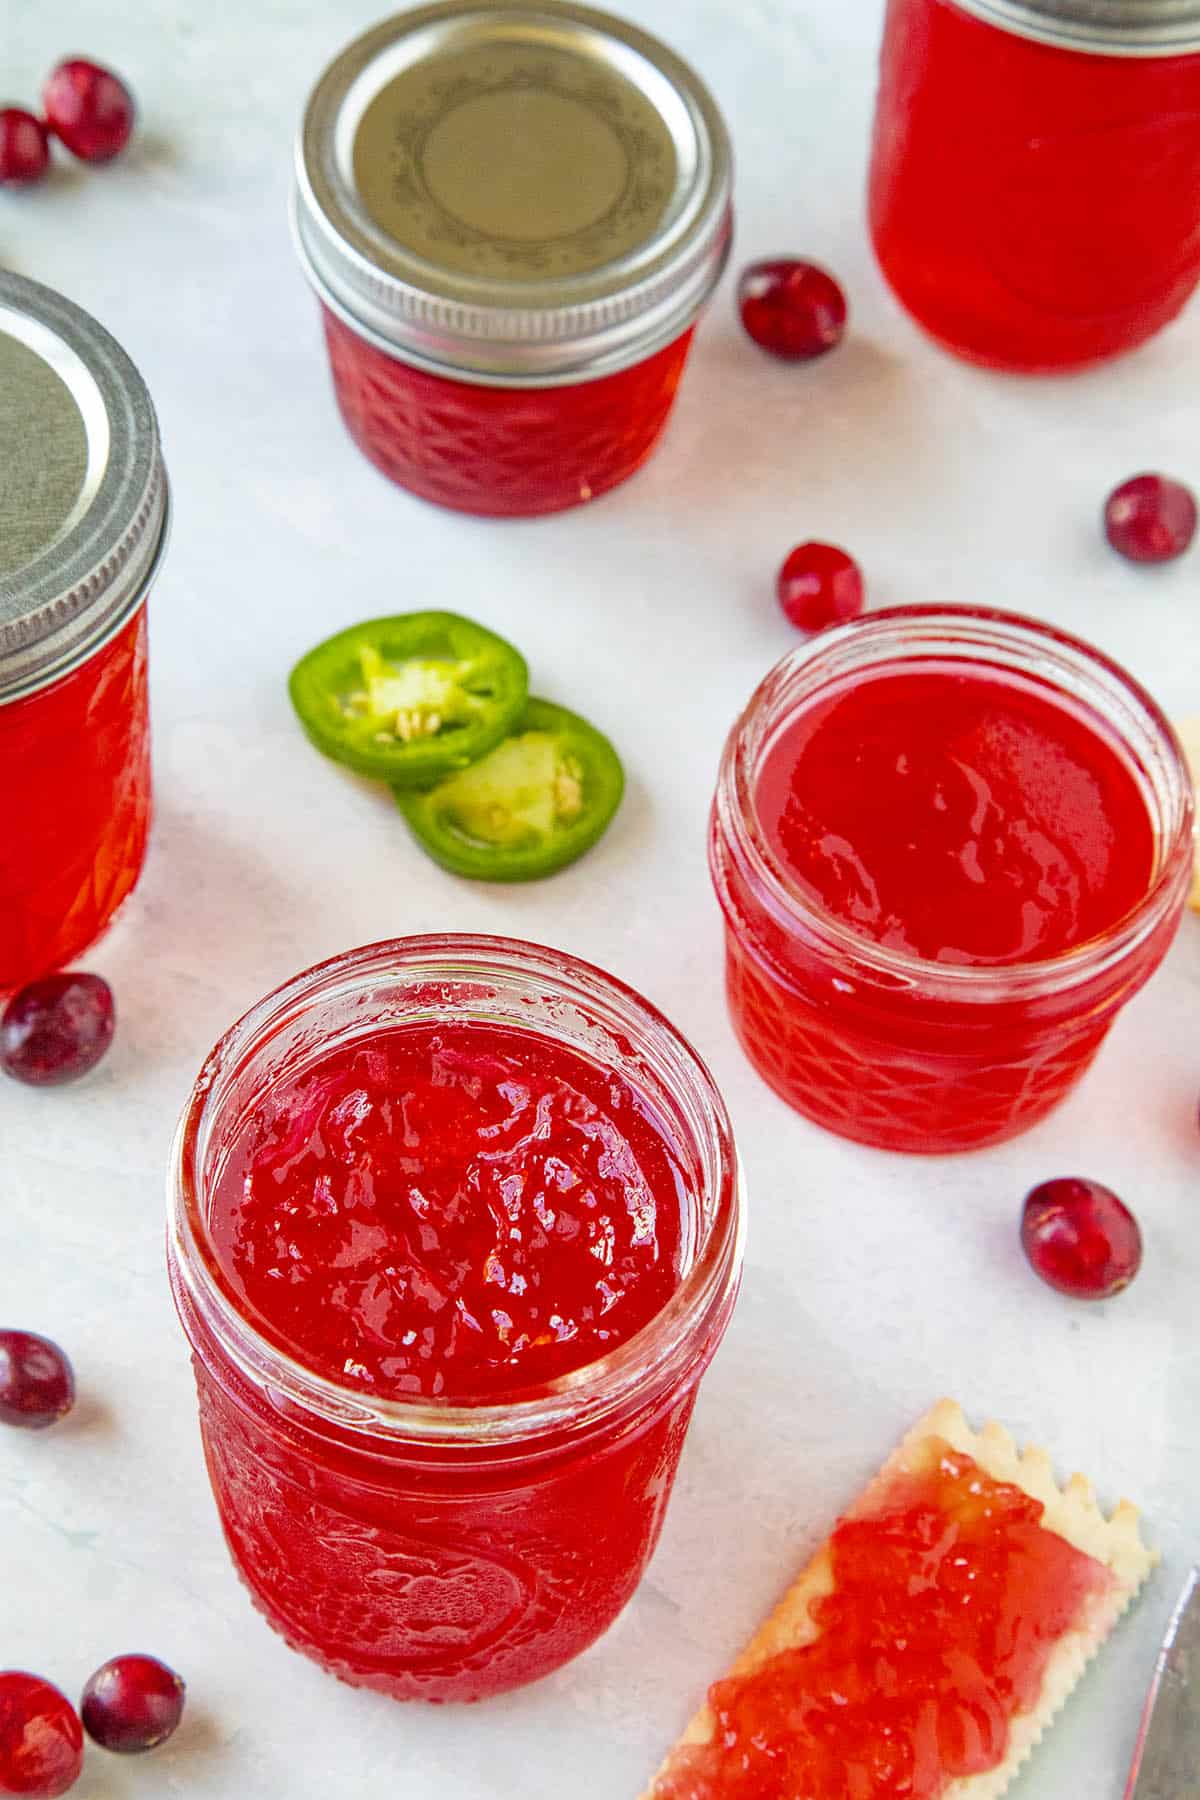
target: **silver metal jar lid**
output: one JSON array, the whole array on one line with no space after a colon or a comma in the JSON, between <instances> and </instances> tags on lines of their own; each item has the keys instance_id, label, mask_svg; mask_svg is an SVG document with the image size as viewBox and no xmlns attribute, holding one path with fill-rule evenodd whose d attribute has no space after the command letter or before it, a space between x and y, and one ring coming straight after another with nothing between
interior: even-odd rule
<instances>
[{"instance_id":1,"label":"silver metal jar lid","mask_svg":"<svg viewBox=\"0 0 1200 1800\"><path fill-rule=\"evenodd\" d=\"M1200 53L1200 0L952 0L959 9L1013 33L1058 47L1114 56L1155 57Z\"/></svg>"},{"instance_id":2,"label":"silver metal jar lid","mask_svg":"<svg viewBox=\"0 0 1200 1800\"><path fill-rule=\"evenodd\" d=\"M124 351L90 315L46 286L0 270L0 703L37 691L81 664L130 618L144 595L166 537L167 489L154 410L144 383Z\"/></svg>"},{"instance_id":3,"label":"silver metal jar lid","mask_svg":"<svg viewBox=\"0 0 1200 1800\"><path fill-rule=\"evenodd\" d=\"M390 18L351 44L322 75L307 104L298 144L294 223L301 259L321 298L363 336L407 361L441 374L497 385L548 385L602 374L638 362L692 324L725 265L731 234L731 151L723 120L707 90L690 68L655 38L604 13L556 0L446 0Z\"/></svg>"}]
</instances>

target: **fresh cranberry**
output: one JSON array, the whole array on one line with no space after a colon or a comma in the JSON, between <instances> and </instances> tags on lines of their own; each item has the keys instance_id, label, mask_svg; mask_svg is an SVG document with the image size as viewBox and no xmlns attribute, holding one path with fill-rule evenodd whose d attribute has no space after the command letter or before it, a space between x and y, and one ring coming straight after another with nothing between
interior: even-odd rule
<instances>
[{"instance_id":1,"label":"fresh cranberry","mask_svg":"<svg viewBox=\"0 0 1200 1800\"><path fill-rule=\"evenodd\" d=\"M36 182L44 176L49 163L49 148L47 131L41 120L24 109L13 107L0 108L0 184L26 184Z\"/></svg>"},{"instance_id":2,"label":"fresh cranberry","mask_svg":"<svg viewBox=\"0 0 1200 1800\"><path fill-rule=\"evenodd\" d=\"M786 361L812 360L833 348L842 340L848 316L844 293L833 277L816 264L796 259L776 259L749 264L740 277L737 297L741 319L746 332L761 348Z\"/></svg>"},{"instance_id":3,"label":"fresh cranberry","mask_svg":"<svg viewBox=\"0 0 1200 1800\"><path fill-rule=\"evenodd\" d=\"M0 1020L0 1066L8 1075L32 1085L51 1085L69 1082L87 1073L101 1060L112 1041L115 1025L115 1008L111 989L100 976L66 971L30 983L10 1000Z\"/></svg>"},{"instance_id":4,"label":"fresh cranberry","mask_svg":"<svg viewBox=\"0 0 1200 1800\"><path fill-rule=\"evenodd\" d=\"M42 97L47 125L73 155L87 162L103 162L114 158L126 145L132 132L136 110L129 90L115 74L90 60L74 57L57 64L43 87Z\"/></svg>"},{"instance_id":5,"label":"fresh cranberry","mask_svg":"<svg viewBox=\"0 0 1200 1800\"><path fill-rule=\"evenodd\" d=\"M0 1673L0 1795L35 1797L39 1800L51 1800L69 1791L81 1773L83 1756L83 1734L78 1716L64 1694L43 1679L21 1671L4 1671Z\"/></svg>"},{"instance_id":6,"label":"fresh cranberry","mask_svg":"<svg viewBox=\"0 0 1200 1800\"><path fill-rule=\"evenodd\" d=\"M50 1340L33 1333L4 1328L0 1333L0 1423L28 1429L41 1429L54 1424L72 1408L75 1396L74 1378L70 1363L63 1351Z\"/></svg>"},{"instance_id":7,"label":"fresh cranberry","mask_svg":"<svg viewBox=\"0 0 1200 1800\"><path fill-rule=\"evenodd\" d=\"M1082 1178L1058 1178L1036 1186L1025 1199L1021 1228L1021 1242L1031 1265L1041 1278L1061 1292L1080 1299L1108 1299L1129 1285L1139 1270L1142 1256L1141 1232L1133 1215L1116 1195L1098 1182Z\"/></svg>"},{"instance_id":8,"label":"fresh cranberry","mask_svg":"<svg viewBox=\"0 0 1200 1800\"><path fill-rule=\"evenodd\" d=\"M846 552L832 545L811 541L793 549L781 567L777 579L777 593L781 607L790 621L801 630L812 632L855 617L863 610L864 584L859 567Z\"/></svg>"},{"instance_id":9,"label":"fresh cranberry","mask_svg":"<svg viewBox=\"0 0 1200 1800\"><path fill-rule=\"evenodd\" d=\"M93 1674L84 1688L80 1709L84 1728L97 1743L109 1751L128 1754L151 1750L172 1735L180 1721L184 1707L185 1685L182 1679L163 1663L148 1655L130 1654L111 1659Z\"/></svg>"},{"instance_id":10,"label":"fresh cranberry","mask_svg":"<svg viewBox=\"0 0 1200 1800\"><path fill-rule=\"evenodd\" d=\"M1150 473L1131 478L1112 491L1105 505L1104 522L1107 540L1121 555L1134 562L1155 563L1169 561L1183 554L1192 542L1197 526L1197 502L1188 487L1166 476Z\"/></svg>"}]
</instances>

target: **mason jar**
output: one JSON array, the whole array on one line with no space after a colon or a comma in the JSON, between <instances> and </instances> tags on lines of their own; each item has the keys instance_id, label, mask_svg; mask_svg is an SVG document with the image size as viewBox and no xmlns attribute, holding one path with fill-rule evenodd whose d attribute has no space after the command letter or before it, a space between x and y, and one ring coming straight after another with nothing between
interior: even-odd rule
<instances>
[{"instance_id":1,"label":"mason jar","mask_svg":"<svg viewBox=\"0 0 1200 1800\"><path fill-rule=\"evenodd\" d=\"M5 446L0 486L0 766L7 772L0 788L0 993L71 961L101 933L136 884L145 854L151 802L145 601L161 563L167 535L168 496L155 415L145 384L125 352L93 318L52 289L0 270L0 441Z\"/></svg>"},{"instance_id":2,"label":"mason jar","mask_svg":"<svg viewBox=\"0 0 1200 1800\"><path fill-rule=\"evenodd\" d=\"M883 39L869 191L871 231L882 270L903 305L939 342L964 357L999 368L1034 372L1070 369L1126 352L1155 334L1179 312L1200 280L1200 3L1196 0L889 0Z\"/></svg>"},{"instance_id":3,"label":"mason jar","mask_svg":"<svg viewBox=\"0 0 1200 1800\"><path fill-rule=\"evenodd\" d=\"M632 474L654 448L668 419L699 316L727 260L731 231L731 157L726 127L705 85L669 48L626 21L560 0L514 0L498 5L451 0L391 17L356 40L323 72L306 106L297 151L294 227L299 256L319 301L337 402L350 434L370 459L400 486L445 506L490 516L545 513L587 502Z\"/></svg>"},{"instance_id":4,"label":"mason jar","mask_svg":"<svg viewBox=\"0 0 1200 1800\"><path fill-rule=\"evenodd\" d=\"M576 1655L608 1626L633 1593L658 1537L699 1382L729 1321L741 1269L743 1218L736 1155L726 1110L708 1072L676 1030L642 998L601 971L555 951L499 937L414 937L355 950L297 977L260 1002L220 1041L201 1071L180 1123L171 1166L169 1264L176 1305L191 1343L207 1467L230 1552L258 1608L290 1644L345 1679L403 1699L475 1700L532 1680ZM283 1345L238 1291L215 1248L209 1219L224 1158L264 1091L336 1046L378 1044L381 1032L431 1022L452 1051L455 1030L478 1023L537 1035L549 1060L569 1049L629 1086L676 1159L683 1254L675 1292L639 1331L582 1368L478 1402L385 1397L317 1372Z\"/></svg>"},{"instance_id":5,"label":"mason jar","mask_svg":"<svg viewBox=\"0 0 1200 1800\"><path fill-rule=\"evenodd\" d=\"M1083 641L1019 615L958 607L904 607L880 611L822 634L786 657L768 674L729 734L710 821L710 868L725 922L727 995L734 1028L753 1066L792 1107L836 1133L880 1148L921 1152L963 1151L1000 1141L1028 1128L1067 1097L1093 1059L1115 1018L1160 964L1180 922L1191 873L1194 819L1191 781L1178 742L1158 706L1126 672ZM826 908L795 879L772 842L756 799L761 770L772 747L804 711L878 675L934 671L1015 682L1069 713L1073 730L1097 735L1133 780L1150 830L1145 888L1109 927L1046 957L996 963L944 960L876 940ZM895 740L896 758L919 765L922 748ZM1059 774L1052 760L1026 778L1053 786Z\"/></svg>"}]
</instances>

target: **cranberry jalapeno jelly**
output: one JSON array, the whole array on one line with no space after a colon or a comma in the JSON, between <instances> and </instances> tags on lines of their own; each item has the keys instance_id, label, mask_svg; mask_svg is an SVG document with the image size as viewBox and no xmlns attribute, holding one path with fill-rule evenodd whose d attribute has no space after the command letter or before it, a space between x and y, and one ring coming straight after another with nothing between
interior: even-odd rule
<instances>
[{"instance_id":1,"label":"cranberry jalapeno jelly","mask_svg":"<svg viewBox=\"0 0 1200 1800\"><path fill-rule=\"evenodd\" d=\"M936 337L963 356L999 367L1031 371L1064 369L1118 354L1144 341L1175 316L1200 280L1200 4L1195 0L888 0L870 184L871 227L880 265L903 304Z\"/></svg>"},{"instance_id":2,"label":"cranberry jalapeno jelly","mask_svg":"<svg viewBox=\"0 0 1200 1800\"><path fill-rule=\"evenodd\" d=\"M999 1141L1029 1126L1072 1089L1118 1011L1160 962L1180 919L1191 861L1191 785L1174 735L1153 702L1125 673L1082 642L1011 614L916 607L890 610L839 628L782 661L758 690L727 744L712 818L711 867L726 919L728 993L735 1026L753 1064L791 1105L841 1134L886 1148L945 1152Z\"/></svg>"},{"instance_id":3,"label":"cranberry jalapeno jelly","mask_svg":"<svg viewBox=\"0 0 1200 1800\"><path fill-rule=\"evenodd\" d=\"M605 974L552 951L497 938L412 938L355 951L298 978L261 1003L219 1045L201 1075L177 1136L170 1257L174 1292L193 1350L207 1463L230 1549L257 1605L287 1640L344 1678L402 1698L474 1700L536 1678L573 1656L600 1634L630 1597L656 1542L698 1383L728 1321L741 1266L741 1204L729 1121L709 1076L666 1020Z\"/></svg>"},{"instance_id":4,"label":"cranberry jalapeno jelly","mask_svg":"<svg viewBox=\"0 0 1200 1800\"><path fill-rule=\"evenodd\" d=\"M150 807L145 599L163 552L168 497L154 412L141 378L120 347L89 315L47 288L0 270L0 441L6 446L0 476L0 813L0 991L15 988L73 958L101 932L137 881L144 855Z\"/></svg>"},{"instance_id":5,"label":"cranberry jalapeno jelly","mask_svg":"<svg viewBox=\"0 0 1200 1800\"><path fill-rule=\"evenodd\" d=\"M607 14L552 0L481 5L453 0L388 19L349 46L323 74L308 103L298 145L295 226L300 256L320 301L337 398L350 433L369 457L399 485L449 507L494 516L545 513L584 502L629 476L652 450L666 422L699 314L718 278L729 248L731 164L727 132L711 98L693 72L656 39Z\"/></svg>"}]
</instances>

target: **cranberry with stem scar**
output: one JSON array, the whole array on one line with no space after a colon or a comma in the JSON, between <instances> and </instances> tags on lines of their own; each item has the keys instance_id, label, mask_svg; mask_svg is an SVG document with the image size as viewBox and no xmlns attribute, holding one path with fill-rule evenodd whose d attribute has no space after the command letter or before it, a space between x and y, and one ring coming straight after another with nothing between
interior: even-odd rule
<instances>
[{"instance_id":1,"label":"cranberry with stem scar","mask_svg":"<svg viewBox=\"0 0 1200 1800\"><path fill-rule=\"evenodd\" d=\"M41 1678L22 1671L0 1671L0 1796L23 1796L30 1800L55 1800L73 1786L81 1773L83 1756L83 1734L78 1716L64 1694Z\"/></svg>"},{"instance_id":2,"label":"cranberry with stem scar","mask_svg":"<svg viewBox=\"0 0 1200 1800\"><path fill-rule=\"evenodd\" d=\"M35 1333L4 1328L0 1333L0 1423L24 1429L42 1429L53 1425L71 1409L75 1398L74 1376L69 1359L55 1343Z\"/></svg>"},{"instance_id":3,"label":"cranberry with stem scar","mask_svg":"<svg viewBox=\"0 0 1200 1800\"><path fill-rule=\"evenodd\" d=\"M763 349L784 361L808 361L825 354L843 339L847 318L847 305L843 291L831 275L815 263L791 258L762 261L749 265L740 276L737 297L740 316L747 334Z\"/></svg>"},{"instance_id":4,"label":"cranberry with stem scar","mask_svg":"<svg viewBox=\"0 0 1200 1800\"><path fill-rule=\"evenodd\" d=\"M57 1085L84 1075L99 1062L111 1044L115 1027L115 1008L111 989L100 976L66 971L34 982L15 994L0 1017L0 1066L8 1075L32 1085Z\"/></svg>"},{"instance_id":5,"label":"cranberry with stem scar","mask_svg":"<svg viewBox=\"0 0 1200 1800\"><path fill-rule=\"evenodd\" d=\"M1058 1291L1079 1299L1108 1299L1126 1288L1139 1271L1142 1258L1142 1237L1134 1215L1110 1189L1087 1178L1056 1178L1034 1187L1025 1199L1021 1228L1021 1242L1035 1273Z\"/></svg>"},{"instance_id":6,"label":"cranberry with stem scar","mask_svg":"<svg viewBox=\"0 0 1200 1800\"><path fill-rule=\"evenodd\" d=\"M73 155L86 162L111 161L126 145L132 132L135 115L134 101L127 87L113 72L85 58L70 58L58 64L44 83L42 98L47 125Z\"/></svg>"},{"instance_id":7,"label":"cranberry with stem scar","mask_svg":"<svg viewBox=\"0 0 1200 1800\"><path fill-rule=\"evenodd\" d=\"M1110 545L1128 560L1144 563L1160 563L1178 558L1190 546L1197 528L1197 505L1194 495L1184 484L1160 474L1148 473L1129 479L1110 493L1104 509L1104 529Z\"/></svg>"},{"instance_id":8,"label":"cranberry with stem scar","mask_svg":"<svg viewBox=\"0 0 1200 1800\"><path fill-rule=\"evenodd\" d=\"M143 1654L128 1654L109 1660L91 1676L84 1689L80 1709L83 1724L92 1739L109 1751L125 1754L141 1753L156 1747L172 1735L181 1720L185 1697L185 1684L180 1677L159 1660Z\"/></svg>"},{"instance_id":9,"label":"cranberry with stem scar","mask_svg":"<svg viewBox=\"0 0 1200 1800\"><path fill-rule=\"evenodd\" d=\"M777 579L777 593L780 604L789 621L802 630L813 632L855 617L863 610L864 584L859 566L843 549L825 543L810 541L794 548L781 567Z\"/></svg>"},{"instance_id":10,"label":"cranberry with stem scar","mask_svg":"<svg viewBox=\"0 0 1200 1800\"><path fill-rule=\"evenodd\" d=\"M0 108L0 185L33 184L45 175L49 162L48 132L40 119L22 108L10 106Z\"/></svg>"}]
</instances>

